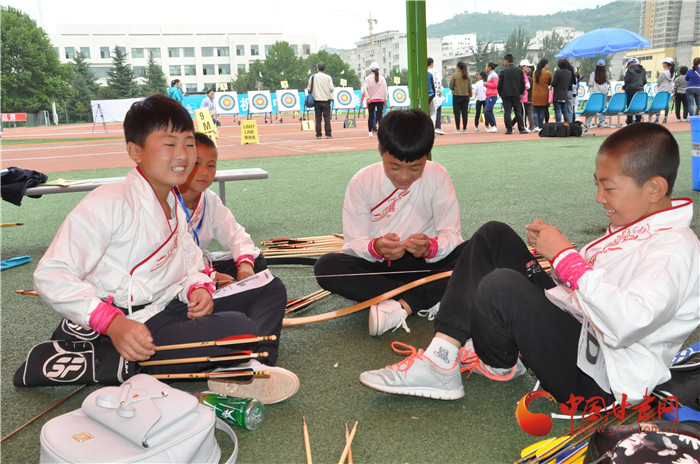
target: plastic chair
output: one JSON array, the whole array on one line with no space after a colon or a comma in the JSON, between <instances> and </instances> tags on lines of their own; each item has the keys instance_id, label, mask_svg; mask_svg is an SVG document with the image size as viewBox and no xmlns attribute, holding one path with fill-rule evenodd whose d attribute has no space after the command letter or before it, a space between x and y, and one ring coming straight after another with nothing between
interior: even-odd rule
<instances>
[{"instance_id":1,"label":"plastic chair","mask_svg":"<svg viewBox=\"0 0 700 464\"><path fill-rule=\"evenodd\" d=\"M599 93L595 93L590 95L582 111L578 111L574 114L579 115L590 116L594 116L603 111L605 106L605 94ZM587 132L589 128L587 124L584 123L584 131Z\"/></svg>"},{"instance_id":2,"label":"plastic chair","mask_svg":"<svg viewBox=\"0 0 700 464\"><path fill-rule=\"evenodd\" d=\"M645 92L638 92L633 95L627 109L623 112L628 116L635 116L644 114L646 112L648 101L648 94Z\"/></svg>"},{"instance_id":3,"label":"plastic chair","mask_svg":"<svg viewBox=\"0 0 700 464\"><path fill-rule=\"evenodd\" d=\"M665 109L669 102L670 98L670 94L665 91L661 91L656 94L653 98L646 112L649 116L649 121L651 121L651 116L659 113Z\"/></svg>"},{"instance_id":4,"label":"plastic chair","mask_svg":"<svg viewBox=\"0 0 700 464\"><path fill-rule=\"evenodd\" d=\"M627 97L625 93L614 93L611 98L606 108L599 113L605 116L609 116L609 125L612 127L616 127L620 125L620 115L624 113L626 107L627 101ZM617 126L612 126L612 116L617 114Z\"/></svg>"}]
</instances>

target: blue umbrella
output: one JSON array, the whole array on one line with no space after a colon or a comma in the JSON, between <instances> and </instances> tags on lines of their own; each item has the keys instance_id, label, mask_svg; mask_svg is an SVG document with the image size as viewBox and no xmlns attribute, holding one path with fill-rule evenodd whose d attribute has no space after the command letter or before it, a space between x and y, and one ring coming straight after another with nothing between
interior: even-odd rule
<instances>
[{"instance_id":1,"label":"blue umbrella","mask_svg":"<svg viewBox=\"0 0 700 464\"><path fill-rule=\"evenodd\" d=\"M563 57L570 58L593 57L599 55L613 54L619 52L626 51L635 48L646 48L651 46L651 41L634 32L625 29L613 28L601 28L588 32L574 39L565 46L556 56L558 59Z\"/></svg>"}]
</instances>

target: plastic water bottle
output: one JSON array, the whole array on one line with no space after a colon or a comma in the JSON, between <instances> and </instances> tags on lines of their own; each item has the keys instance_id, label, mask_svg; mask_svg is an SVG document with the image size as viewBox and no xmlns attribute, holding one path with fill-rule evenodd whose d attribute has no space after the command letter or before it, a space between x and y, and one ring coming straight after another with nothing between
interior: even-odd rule
<instances>
[{"instance_id":1,"label":"plastic water bottle","mask_svg":"<svg viewBox=\"0 0 700 464\"><path fill-rule=\"evenodd\" d=\"M226 423L246 429L251 430L257 430L263 419L263 405L259 400L251 398L240 398L206 391L194 393L200 404L208 407L214 411L216 416L220 418Z\"/></svg>"}]
</instances>

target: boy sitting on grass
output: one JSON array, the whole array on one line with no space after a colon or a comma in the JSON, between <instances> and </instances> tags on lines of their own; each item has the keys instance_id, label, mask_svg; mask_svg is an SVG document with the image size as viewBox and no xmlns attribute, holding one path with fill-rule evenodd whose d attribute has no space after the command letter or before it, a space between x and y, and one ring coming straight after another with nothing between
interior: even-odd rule
<instances>
[{"instance_id":1,"label":"boy sitting on grass","mask_svg":"<svg viewBox=\"0 0 700 464\"><path fill-rule=\"evenodd\" d=\"M442 166L427 159L433 145L435 134L431 119L420 110L411 109L391 112L383 118L378 131L378 145L382 161L361 169L351 180L346 191L343 213L344 253L333 253L322 256L315 265L315 274L321 287L352 300L363 301L385 293L428 274L453 269L461 251L462 240L459 206L449 174ZM395 299L370 306L369 325L370 335L380 335L389 330L402 327L409 332L405 319L413 313L430 308L430 317L437 311L437 306L447 286L447 280L439 280L402 293ZM324 277L348 273L347 277Z\"/></svg>"},{"instance_id":2,"label":"boy sitting on grass","mask_svg":"<svg viewBox=\"0 0 700 464\"><path fill-rule=\"evenodd\" d=\"M554 279L547 276L517 234L505 224L490 222L480 228L466 246L456 266L438 313L435 336L425 351L405 345L402 351L411 354L406 360L382 369L362 373L359 380L366 386L384 392L452 400L465 396L460 371L474 370L494 380L510 380L530 367L545 389L559 402L568 402L572 395L585 398L602 397L608 406L613 400L626 405L640 403L655 387L669 380L671 360L700 322L700 240L689 227L692 216L692 200L670 198L679 165L679 148L670 132L659 124L639 123L619 130L604 140L595 159L596 202L602 205L610 222L605 235L576 252L559 229L540 220L526 226L528 243L553 264Z\"/></svg>"},{"instance_id":3,"label":"boy sitting on grass","mask_svg":"<svg viewBox=\"0 0 700 464\"><path fill-rule=\"evenodd\" d=\"M125 118L124 127L128 155L138 166L128 174L124 182L101 186L88 194L66 218L34 274L35 288L44 301L70 321L102 334L95 342L103 356L116 350L127 362L210 356L225 356L233 350L228 346L204 347L180 350L156 351L157 346L214 340L244 334L279 336L286 292L280 280L272 277L266 285L213 300L214 282L205 274L202 253L188 233L186 215L176 199L173 187L186 181L196 161L194 126L188 112L177 102L163 95L155 95L132 105ZM293 395L300 384L292 373L285 381L267 381L230 382L240 386L238 395L258 398L265 402L278 402ZM149 374L193 372L213 367L211 362L148 367ZM279 313L278 325L267 333L262 333L249 314ZM277 339L273 350L267 347L273 364L276 358Z\"/></svg>"}]
</instances>

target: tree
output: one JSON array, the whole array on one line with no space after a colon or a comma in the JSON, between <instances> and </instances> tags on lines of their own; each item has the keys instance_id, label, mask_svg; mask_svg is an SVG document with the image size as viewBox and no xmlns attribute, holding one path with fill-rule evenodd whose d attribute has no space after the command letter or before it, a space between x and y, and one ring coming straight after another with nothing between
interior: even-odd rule
<instances>
[{"instance_id":1,"label":"tree","mask_svg":"<svg viewBox=\"0 0 700 464\"><path fill-rule=\"evenodd\" d=\"M585 80L585 82L588 82L588 77L591 73L595 71L597 62L601 58L605 60L606 69L608 69L613 55L609 54L602 57L599 54L595 57L591 57L583 58L578 59L578 63L577 67L581 75Z\"/></svg>"},{"instance_id":2,"label":"tree","mask_svg":"<svg viewBox=\"0 0 700 464\"><path fill-rule=\"evenodd\" d=\"M488 62L502 63L502 59L499 59L499 54L494 45L489 42L478 41L476 48L472 47L471 48L474 61L474 71L478 73L483 70Z\"/></svg>"},{"instance_id":3,"label":"tree","mask_svg":"<svg viewBox=\"0 0 700 464\"><path fill-rule=\"evenodd\" d=\"M510 53L514 56L514 61L517 66L521 60L527 58L527 54L530 42L532 37L526 29L520 24L509 36L506 42L505 49L505 53Z\"/></svg>"},{"instance_id":4,"label":"tree","mask_svg":"<svg viewBox=\"0 0 700 464\"><path fill-rule=\"evenodd\" d=\"M539 59L546 58L550 61L550 71L555 68L557 59L556 56L566 44L564 37L560 36L555 32L551 32L553 33L544 37L542 46L539 53Z\"/></svg>"},{"instance_id":5,"label":"tree","mask_svg":"<svg viewBox=\"0 0 700 464\"><path fill-rule=\"evenodd\" d=\"M2 102L1 104L2 112L34 112L51 109L51 102L71 97L70 83L73 79L71 64L61 64L45 32L26 14L14 8L2 6L0 10L0 46Z\"/></svg>"},{"instance_id":6,"label":"tree","mask_svg":"<svg viewBox=\"0 0 700 464\"><path fill-rule=\"evenodd\" d=\"M265 89L264 77L266 72L263 61L257 60L251 63L248 71L242 71L238 73L236 81L234 83L234 89L241 94L256 89L256 83L262 83L262 88Z\"/></svg>"},{"instance_id":7,"label":"tree","mask_svg":"<svg viewBox=\"0 0 700 464\"><path fill-rule=\"evenodd\" d=\"M289 43L284 41L276 42L266 53L266 58L263 64L262 79L258 74L258 80L262 80L264 88L274 91L281 88L281 81L286 80L290 89L302 89L306 87L308 78L307 67L305 62L301 58L297 57Z\"/></svg>"},{"instance_id":8,"label":"tree","mask_svg":"<svg viewBox=\"0 0 700 464\"><path fill-rule=\"evenodd\" d=\"M394 80L395 76L400 78L400 85L408 85L408 69L401 69L401 71L397 65L391 69L389 73L386 77L387 85L390 86L395 85Z\"/></svg>"},{"instance_id":9,"label":"tree","mask_svg":"<svg viewBox=\"0 0 700 464\"><path fill-rule=\"evenodd\" d=\"M308 68L312 73L316 72L317 63L322 62L326 64L326 68L325 73L331 76L333 80L334 86L340 86L340 79L346 79L348 87L359 89L361 85L360 79L354 71L350 69L348 64L336 53L331 54L324 50L318 52L309 56L306 61Z\"/></svg>"},{"instance_id":10,"label":"tree","mask_svg":"<svg viewBox=\"0 0 700 464\"><path fill-rule=\"evenodd\" d=\"M125 57L119 46L115 46L113 52L112 67L108 72L108 84L112 89L117 98L133 98L139 96L139 89L135 79L133 68L126 62Z\"/></svg>"},{"instance_id":11,"label":"tree","mask_svg":"<svg viewBox=\"0 0 700 464\"><path fill-rule=\"evenodd\" d=\"M142 87L142 92L147 96L160 93L166 94L167 92L168 85L166 77L163 72L161 67L155 60L149 51L149 58L144 73L145 82Z\"/></svg>"},{"instance_id":12,"label":"tree","mask_svg":"<svg viewBox=\"0 0 700 464\"><path fill-rule=\"evenodd\" d=\"M74 78L72 85L74 95L66 102L66 110L68 114L69 122L80 120L91 121L92 116L88 117L92 113L91 108L91 101L97 98L100 88L82 53L76 53L73 64Z\"/></svg>"}]
</instances>

